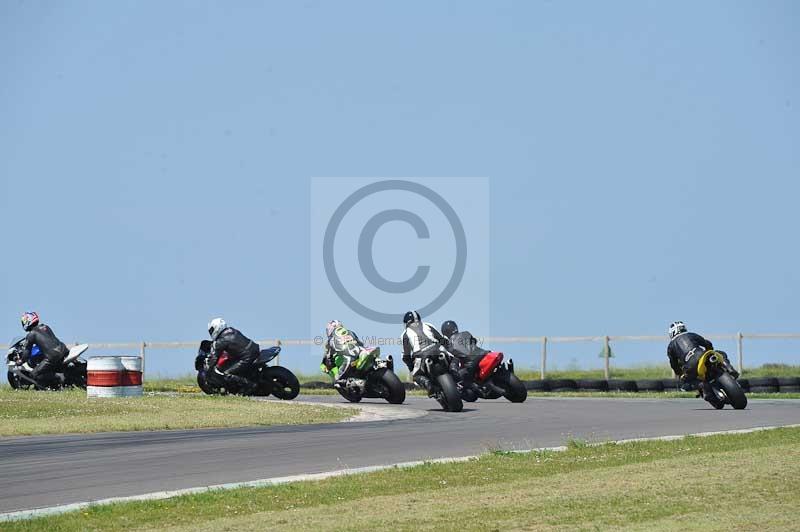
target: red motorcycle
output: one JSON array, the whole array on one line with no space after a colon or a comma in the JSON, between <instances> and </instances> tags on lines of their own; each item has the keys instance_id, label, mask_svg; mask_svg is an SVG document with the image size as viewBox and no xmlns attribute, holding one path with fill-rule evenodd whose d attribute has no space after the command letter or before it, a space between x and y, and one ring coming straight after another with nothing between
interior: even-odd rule
<instances>
[{"instance_id":1,"label":"red motorcycle","mask_svg":"<svg viewBox=\"0 0 800 532\"><path fill-rule=\"evenodd\" d=\"M515 374L513 360L510 359L508 363L503 362L504 356L502 352L488 352L482 358L477 366L474 381L470 387L463 386L457 371L461 366L459 359L454 358L455 363L451 365L451 372L457 380L464 401L473 402L479 398L486 399L495 399L503 397L514 403L523 403L527 397L527 391L524 385Z\"/></svg>"}]
</instances>

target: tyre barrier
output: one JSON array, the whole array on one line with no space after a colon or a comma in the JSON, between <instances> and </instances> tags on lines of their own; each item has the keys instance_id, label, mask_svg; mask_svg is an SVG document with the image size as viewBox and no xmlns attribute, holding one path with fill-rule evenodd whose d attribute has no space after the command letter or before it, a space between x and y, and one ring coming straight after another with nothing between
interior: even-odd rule
<instances>
[{"instance_id":1,"label":"tyre barrier","mask_svg":"<svg viewBox=\"0 0 800 532\"><path fill-rule=\"evenodd\" d=\"M664 391L674 392L679 390L679 381L673 377L669 379L662 379L661 381Z\"/></svg>"},{"instance_id":2,"label":"tyre barrier","mask_svg":"<svg viewBox=\"0 0 800 532\"><path fill-rule=\"evenodd\" d=\"M750 393L777 393L779 390L779 386L778 379L774 377L759 377L757 378L750 378L749 380Z\"/></svg>"},{"instance_id":3,"label":"tyre barrier","mask_svg":"<svg viewBox=\"0 0 800 532\"><path fill-rule=\"evenodd\" d=\"M550 392L564 392L577 391L577 382L572 379L554 379L550 381Z\"/></svg>"},{"instance_id":4,"label":"tyre barrier","mask_svg":"<svg viewBox=\"0 0 800 532\"><path fill-rule=\"evenodd\" d=\"M522 381L528 391L541 392L546 392L550 391L550 379L546 379L542 380L534 380Z\"/></svg>"},{"instance_id":5,"label":"tyre barrier","mask_svg":"<svg viewBox=\"0 0 800 532\"><path fill-rule=\"evenodd\" d=\"M589 392L605 392L609 391L609 386L608 381L604 380L596 379L581 379L576 381L578 391Z\"/></svg>"},{"instance_id":6,"label":"tyre barrier","mask_svg":"<svg viewBox=\"0 0 800 532\"><path fill-rule=\"evenodd\" d=\"M606 380L594 379L558 379L528 380L523 382L528 391L537 392L568 392L572 391L589 392L673 392L680 391L678 379L645 379L639 380L615 379ZM760 377L762 378L738 379L738 383L746 393L800 393L800 377Z\"/></svg>"},{"instance_id":7,"label":"tyre barrier","mask_svg":"<svg viewBox=\"0 0 800 532\"><path fill-rule=\"evenodd\" d=\"M310 382L301 383L301 388L312 389L333 389L333 385L330 381L326 382L322 381L308 381Z\"/></svg>"},{"instance_id":8,"label":"tyre barrier","mask_svg":"<svg viewBox=\"0 0 800 532\"><path fill-rule=\"evenodd\" d=\"M89 358L87 365L87 396L95 398L131 397L143 395L142 377L142 359L137 356L100 356Z\"/></svg>"},{"instance_id":9,"label":"tyre barrier","mask_svg":"<svg viewBox=\"0 0 800 532\"><path fill-rule=\"evenodd\" d=\"M638 392L637 382L633 380L617 379L609 379L608 383L609 387L609 391L637 392Z\"/></svg>"},{"instance_id":10,"label":"tyre barrier","mask_svg":"<svg viewBox=\"0 0 800 532\"><path fill-rule=\"evenodd\" d=\"M800 393L800 377L778 377L777 380L780 393Z\"/></svg>"},{"instance_id":11,"label":"tyre barrier","mask_svg":"<svg viewBox=\"0 0 800 532\"><path fill-rule=\"evenodd\" d=\"M615 379L606 380L602 379L541 379L523 381L525 388L531 392L658 392L674 392L679 391L679 381L674 378L669 379L643 379L639 380ZM738 383L746 393L754 392L759 393L800 393L800 377L762 377L749 379L745 378L738 379ZM301 388L310 390L333 389L332 382L310 381L301 384ZM408 392L421 389L413 383L403 382L404 386ZM97 358L122 358L120 357L93 357ZM92 370L91 358L88 371ZM137 357L121 357L133 359ZM90 377L89 386L92 386Z\"/></svg>"},{"instance_id":12,"label":"tyre barrier","mask_svg":"<svg viewBox=\"0 0 800 532\"><path fill-rule=\"evenodd\" d=\"M665 390L662 380L658 379L644 379L635 381L638 391L647 392L661 392Z\"/></svg>"}]
</instances>

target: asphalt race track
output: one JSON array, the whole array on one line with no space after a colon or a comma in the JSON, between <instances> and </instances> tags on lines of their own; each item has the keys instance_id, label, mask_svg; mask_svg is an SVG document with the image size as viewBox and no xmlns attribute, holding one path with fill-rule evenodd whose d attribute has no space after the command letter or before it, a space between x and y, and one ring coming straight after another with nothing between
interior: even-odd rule
<instances>
[{"instance_id":1,"label":"asphalt race track","mask_svg":"<svg viewBox=\"0 0 800 532\"><path fill-rule=\"evenodd\" d=\"M417 409L428 414L415 419L292 427L259 428L0 438L0 513L115 497L218 484L440 457L474 455L490 449L522 449L560 445L571 438L601 441L795 424L800 424L800 400L752 400L745 411L715 410L701 400L530 398L523 404L512 404L502 400L465 403L465 411L457 414L442 412L434 400L411 396L401 408ZM304 400L342 403L341 398L304 396ZM366 401L379 407L395 408L374 399Z\"/></svg>"}]
</instances>

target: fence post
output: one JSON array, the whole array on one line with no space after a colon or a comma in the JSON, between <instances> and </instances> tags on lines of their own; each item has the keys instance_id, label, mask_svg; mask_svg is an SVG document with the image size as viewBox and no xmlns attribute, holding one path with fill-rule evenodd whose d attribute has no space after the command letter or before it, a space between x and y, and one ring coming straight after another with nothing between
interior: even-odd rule
<instances>
[{"instance_id":1,"label":"fence post","mask_svg":"<svg viewBox=\"0 0 800 532\"><path fill-rule=\"evenodd\" d=\"M142 375L144 377L145 368L146 348L146 342L142 341L140 345L140 356L142 363L141 365Z\"/></svg>"},{"instance_id":2,"label":"fence post","mask_svg":"<svg viewBox=\"0 0 800 532\"><path fill-rule=\"evenodd\" d=\"M740 331L737 334L737 343L738 365L738 370L741 375L743 372L743 335Z\"/></svg>"},{"instance_id":3,"label":"fence post","mask_svg":"<svg viewBox=\"0 0 800 532\"><path fill-rule=\"evenodd\" d=\"M610 377L610 369L609 365L610 353L609 336L604 336L604 376L607 381Z\"/></svg>"},{"instance_id":4,"label":"fence post","mask_svg":"<svg viewBox=\"0 0 800 532\"><path fill-rule=\"evenodd\" d=\"M546 370L547 348L547 338L545 335L542 340L542 345L540 367L540 380L544 380L546 376Z\"/></svg>"}]
</instances>

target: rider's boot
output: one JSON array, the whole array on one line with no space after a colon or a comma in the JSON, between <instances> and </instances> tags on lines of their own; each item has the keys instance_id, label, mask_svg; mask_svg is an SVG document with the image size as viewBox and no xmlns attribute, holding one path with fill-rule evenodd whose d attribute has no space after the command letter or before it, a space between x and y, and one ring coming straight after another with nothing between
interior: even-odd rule
<instances>
[{"instance_id":1,"label":"rider's boot","mask_svg":"<svg viewBox=\"0 0 800 532\"><path fill-rule=\"evenodd\" d=\"M225 380L227 387L232 385L237 388L240 395L252 395L256 390L257 384L245 378L235 375L225 374Z\"/></svg>"},{"instance_id":2,"label":"rider's boot","mask_svg":"<svg viewBox=\"0 0 800 532\"><path fill-rule=\"evenodd\" d=\"M424 375L419 374L415 375L413 379L416 384L428 392L429 396L432 388L431 386L431 382L428 377Z\"/></svg>"}]
</instances>

